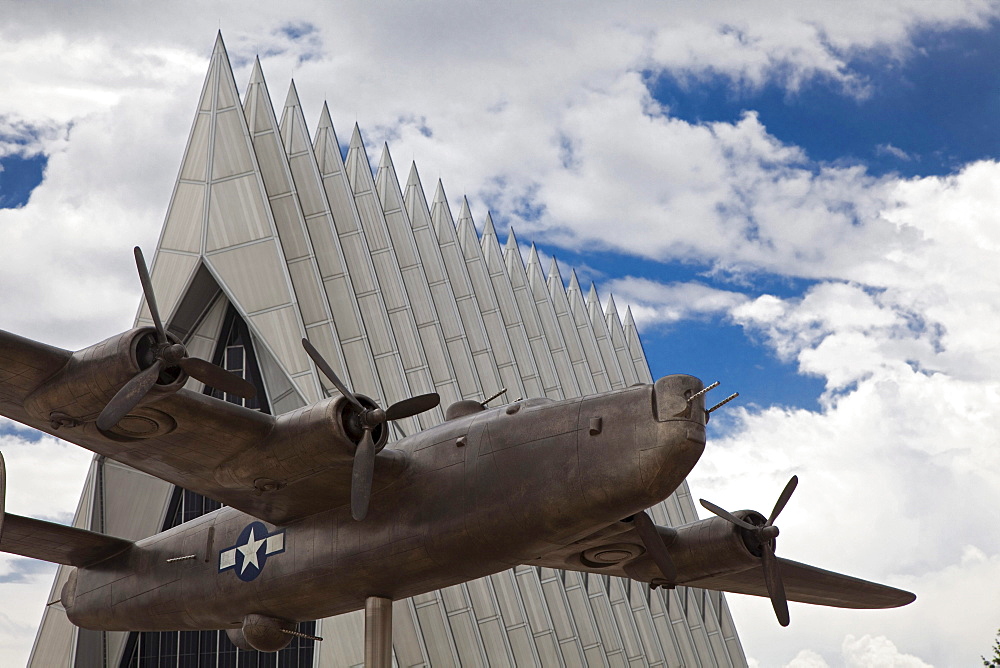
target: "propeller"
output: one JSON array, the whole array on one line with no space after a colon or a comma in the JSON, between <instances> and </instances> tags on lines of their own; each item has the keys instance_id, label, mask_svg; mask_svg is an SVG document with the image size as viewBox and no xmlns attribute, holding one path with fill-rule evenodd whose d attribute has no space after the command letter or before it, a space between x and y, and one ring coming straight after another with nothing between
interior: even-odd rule
<instances>
[{"instance_id":1,"label":"propeller","mask_svg":"<svg viewBox=\"0 0 1000 668\"><path fill-rule=\"evenodd\" d=\"M637 532L651 558L657 566L668 583L676 583L676 567L671 558L668 550L649 515L644 510L634 515L633 521Z\"/></svg>"},{"instance_id":2,"label":"propeller","mask_svg":"<svg viewBox=\"0 0 1000 668\"><path fill-rule=\"evenodd\" d=\"M376 452L372 431L377 427L388 422L411 417L436 407L441 402L438 393L430 393L408 398L393 404L384 410L377 406L373 408L366 407L343 383L331 367L316 349L307 339L303 338L302 343L304 349L320 370L352 405L356 411L359 423L363 431L362 437L356 448L352 473L351 496L351 512L355 520L363 520L367 513L370 500Z\"/></svg>"},{"instance_id":3,"label":"propeller","mask_svg":"<svg viewBox=\"0 0 1000 668\"><path fill-rule=\"evenodd\" d=\"M251 399L257 391L251 383L220 367L204 360L187 356L186 348L182 344L170 342L163 326L157 307L150 277L141 249L137 246L133 249L144 296L155 326L155 341L146 360L150 364L126 383L103 409L97 419L96 424L103 431L109 430L139 404L156 382L161 372L172 367L178 367L190 376L217 390Z\"/></svg>"},{"instance_id":4,"label":"propeller","mask_svg":"<svg viewBox=\"0 0 1000 668\"><path fill-rule=\"evenodd\" d=\"M725 520L750 532L759 541L761 548L761 558L765 584L778 620L782 626L789 626L789 616L787 600L775 552L775 539L780 533L774 522L787 503L798 483L798 477L793 475L781 493L764 525L756 525L739 518L725 510L703 499L700 500L701 505L711 512Z\"/></svg>"}]
</instances>

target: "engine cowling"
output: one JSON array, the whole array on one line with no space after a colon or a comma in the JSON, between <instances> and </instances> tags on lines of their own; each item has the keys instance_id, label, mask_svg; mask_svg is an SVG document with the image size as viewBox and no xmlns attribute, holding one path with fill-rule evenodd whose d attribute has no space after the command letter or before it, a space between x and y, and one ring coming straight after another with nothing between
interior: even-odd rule
<instances>
[{"instance_id":1,"label":"engine cowling","mask_svg":"<svg viewBox=\"0 0 1000 668\"><path fill-rule=\"evenodd\" d=\"M24 402L24 408L33 417L51 424L53 428L74 427L94 420L122 387L136 375L154 363L152 350L156 342L156 330L151 327L140 327L122 333L74 353L65 366L31 393ZM159 378L143 401L145 405L178 391L189 378L179 367L168 367L162 371ZM168 339L173 343L179 343L178 339L167 332ZM130 437L127 427L120 436ZM136 435L141 438L142 429Z\"/></svg>"},{"instance_id":2,"label":"engine cowling","mask_svg":"<svg viewBox=\"0 0 1000 668\"><path fill-rule=\"evenodd\" d=\"M667 545L670 557L676 569L676 583L667 583L660 570L648 553L642 553L624 565L625 572L634 579L655 584L680 584L713 576L744 571L760 564L760 545L749 532L719 517L713 517L670 529L660 529L660 534ZM763 524L766 520L757 511L743 510L733 514L753 524Z\"/></svg>"},{"instance_id":3,"label":"engine cowling","mask_svg":"<svg viewBox=\"0 0 1000 668\"><path fill-rule=\"evenodd\" d=\"M759 565L759 546L755 546L752 537L746 535L746 531L721 518L713 517L676 528L676 537L669 547L669 552L677 568L679 582L689 581L720 574L739 572ZM732 513L753 524L764 524L765 518L755 511L744 510Z\"/></svg>"},{"instance_id":4,"label":"engine cowling","mask_svg":"<svg viewBox=\"0 0 1000 668\"><path fill-rule=\"evenodd\" d=\"M342 396L323 400L276 417L274 426L263 441L222 463L215 471L215 478L220 484L234 488L256 488L262 492L270 491L338 464L351 462L363 432L354 406ZM377 451L384 447L388 439L388 431L384 425L380 425L372 432ZM356 395L363 404L375 407L376 403L363 395ZM257 477L263 469L271 473L267 479Z\"/></svg>"}]
</instances>

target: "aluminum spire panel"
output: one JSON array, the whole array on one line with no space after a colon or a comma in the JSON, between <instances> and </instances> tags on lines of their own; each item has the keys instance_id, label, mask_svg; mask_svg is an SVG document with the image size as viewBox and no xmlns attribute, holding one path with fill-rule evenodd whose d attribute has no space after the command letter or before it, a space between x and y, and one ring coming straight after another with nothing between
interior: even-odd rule
<instances>
[{"instance_id":1,"label":"aluminum spire panel","mask_svg":"<svg viewBox=\"0 0 1000 668\"><path fill-rule=\"evenodd\" d=\"M345 367L334 369L344 373L345 381L357 390L384 400L372 357L360 308L354 298L354 287L326 199L320 174L293 81L289 88L279 126L284 150L288 162L327 302L334 320ZM337 360L333 342L316 341L321 353L333 362ZM325 378L320 378L327 392L333 394L338 392Z\"/></svg>"},{"instance_id":2,"label":"aluminum spire panel","mask_svg":"<svg viewBox=\"0 0 1000 668\"><path fill-rule=\"evenodd\" d=\"M379 281L342 158L340 146L327 108L324 104L313 147L316 161L322 177L322 185L353 285L355 297L363 317L363 321L379 379L385 395L384 400L390 404L412 395ZM406 434L419 429L416 418L408 418L400 421ZM289 114L304 123L300 105L287 110Z\"/></svg>"},{"instance_id":3,"label":"aluminum spire panel","mask_svg":"<svg viewBox=\"0 0 1000 668\"><path fill-rule=\"evenodd\" d=\"M281 371L292 379L305 402L319 398L308 360L297 340L304 331L261 175L221 34L217 39L200 102L151 273L161 311L172 320L181 299L203 263L247 323L258 345L280 361ZM137 322L149 322L147 309L143 303Z\"/></svg>"},{"instance_id":4,"label":"aluminum spire panel","mask_svg":"<svg viewBox=\"0 0 1000 668\"><path fill-rule=\"evenodd\" d=\"M408 296L425 355L438 393L444 406L465 397L467 391L469 398L479 396L480 389L477 380L471 375L472 359L467 343L457 346L455 355L451 354L450 341L440 320L430 286L430 281L425 271L406 211L403 197L387 145L383 145L375 186L382 210L391 244L398 262L403 286ZM464 340L460 328L456 328L455 335ZM461 367L464 373L457 372L455 367Z\"/></svg>"},{"instance_id":5,"label":"aluminum spire panel","mask_svg":"<svg viewBox=\"0 0 1000 668\"><path fill-rule=\"evenodd\" d=\"M244 102L244 114L252 135L253 146L258 159L266 191L304 327L306 335L335 368L345 369L346 365L334 319L324 292L322 280L290 168L279 133L279 129L259 60L254 65ZM317 373L314 377L318 393L320 380Z\"/></svg>"},{"instance_id":6,"label":"aluminum spire panel","mask_svg":"<svg viewBox=\"0 0 1000 668\"><path fill-rule=\"evenodd\" d=\"M614 378L607 368L599 347L598 342L580 286L575 270L571 270L570 281L566 291L567 300L589 365L594 375L594 379L598 392L608 391L615 388Z\"/></svg>"},{"instance_id":7,"label":"aluminum spire panel","mask_svg":"<svg viewBox=\"0 0 1000 668\"><path fill-rule=\"evenodd\" d=\"M355 124L345 163L345 172L353 193L356 207L376 279L379 284L394 339L406 376L411 396L436 391L438 382L447 389L455 380L449 375L433 378L426 358L424 343L414 317L412 307L380 203L376 195L371 168L358 125ZM443 409L439 406L418 415L418 419L423 429L443 422ZM428 335L435 334L434 330L423 330Z\"/></svg>"},{"instance_id":8,"label":"aluminum spire panel","mask_svg":"<svg viewBox=\"0 0 1000 668\"><path fill-rule=\"evenodd\" d=\"M551 354L563 385L566 396L579 396L584 393L584 387L589 392L592 382L581 385L576 375L563 332L559 325L558 318L551 302L536 249L533 244L529 253L527 268L522 262L520 252L512 252L507 255L507 265L515 281L523 283L537 315L545 338L551 350ZM517 249L517 242L512 229L508 237L508 246Z\"/></svg>"},{"instance_id":9,"label":"aluminum spire panel","mask_svg":"<svg viewBox=\"0 0 1000 668\"><path fill-rule=\"evenodd\" d=\"M612 294L609 298L605 314L605 323L614 350L624 377L626 384L630 386L638 382L638 376L635 371L631 355L628 351L621 320Z\"/></svg>"},{"instance_id":10,"label":"aluminum spire panel","mask_svg":"<svg viewBox=\"0 0 1000 668\"><path fill-rule=\"evenodd\" d=\"M619 364L606 324L605 315L601 306L595 284L591 282L591 288L587 299L586 306L592 327L605 368L608 372L613 388L617 389L627 386L627 380Z\"/></svg>"},{"instance_id":11,"label":"aluminum spire panel","mask_svg":"<svg viewBox=\"0 0 1000 668\"><path fill-rule=\"evenodd\" d=\"M649 367L631 310L630 305L626 310L626 315L624 327L624 332L627 345L637 376L641 382L648 383L652 383L653 381Z\"/></svg>"},{"instance_id":12,"label":"aluminum spire panel","mask_svg":"<svg viewBox=\"0 0 1000 668\"><path fill-rule=\"evenodd\" d=\"M460 325L465 335L484 397L497 393L504 385L486 335L486 329L463 262L455 262L455 254L449 254L450 264L446 258L438 238L417 169L414 163L406 182L406 191L404 199L421 259L424 263L435 304L440 308L444 302L454 305L454 312L450 306L438 311L442 324L452 319L457 311L459 323L451 322L448 327Z\"/></svg>"},{"instance_id":13,"label":"aluminum spire panel","mask_svg":"<svg viewBox=\"0 0 1000 668\"><path fill-rule=\"evenodd\" d=\"M582 394L586 395L605 390L599 390L598 386L610 389L610 384L602 370L591 370L574 317L571 311L565 288L556 258L552 257L546 282L551 304L576 378ZM520 255L517 251L517 244L512 231L507 244L508 263L521 263Z\"/></svg>"},{"instance_id":14,"label":"aluminum spire panel","mask_svg":"<svg viewBox=\"0 0 1000 668\"><path fill-rule=\"evenodd\" d=\"M463 202L456 228L456 235L487 326L491 327L496 321L505 329L510 347L524 390L524 397L546 396L546 389L541 380L530 344L508 280L503 272L499 276L499 285L495 282L486 263L467 199L463 197Z\"/></svg>"},{"instance_id":15,"label":"aluminum spire panel","mask_svg":"<svg viewBox=\"0 0 1000 668\"><path fill-rule=\"evenodd\" d=\"M474 283L465 260L464 252L459 244L454 219L441 181L439 179L431 209L432 222L457 297L460 289L469 297L459 305L465 312L473 309L482 321L489 347L492 352L504 387L517 396L528 397L504 325L488 282L481 279Z\"/></svg>"},{"instance_id":16,"label":"aluminum spire panel","mask_svg":"<svg viewBox=\"0 0 1000 668\"><path fill-rule=\"evenodd\" d=\"M570 374L571 383L567 383L557 370L557 361L558 349L551 348L544 331L534 301L528 291L525 278L508 271L503 252L498 241L492 219L488 212L480 244L502 311L513 308L521 322L546 396L555 399L578 395L574 392L575 378ZM505 312L505 321L509 318Z\"/></svg>"}]
</instances>

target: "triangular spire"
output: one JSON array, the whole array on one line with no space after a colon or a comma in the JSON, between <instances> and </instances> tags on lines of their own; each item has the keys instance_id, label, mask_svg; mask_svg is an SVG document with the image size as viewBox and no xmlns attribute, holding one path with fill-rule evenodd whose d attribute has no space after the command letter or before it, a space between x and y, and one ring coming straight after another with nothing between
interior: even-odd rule
<instances>
[{"instance_id":1,"label":"triangular spire","mask_svg":"<svg viewBox=\"0 0 1000 668\"><path fill-rule=\"evenodd\" d=\"M481 253L480 241L476 231L476 228L467 197L463 196L461 210L456 225L456 229L459 241L466 256L467 262L470 258L470 254Z\"/></svg>"},{"instance_id":2,"label":"triangular spire","mask_svg":"<svg viewBox=\"0 0 1000 668\"><path fill-rule=\"evenodd\" d=\"M599 296L594 282L591 282L591 287L587 299L587 305L592 317L597 313L603 320L604 312L600 304Z\"/></svg>"},{"instance_id":3,"label":"triangular spire","mask_svg":"<svg viewBox=\"0 0 1000 668\"><path fill-rule=\"evenodd\" d=\"M200 264L204 265L249 326L259 348L269 351L306 400L317 398L317 386L312 383L308 357L287 342L304 331L294 296L288 288L290 281L261 172L221 34L217 38L190 138L153 265L152 280L156 287L161 314L168 320ZM259 290L260 283L246 279L247 267L254 267L255 276L272 288L266 291ZM234 216L226 209L229 202L239 202L242 215ZM259 105L262 114L270 113L269 100ZM261 87L263 79L258 67L255 89ZM147 317L145 307L139 318Z\"/></svg>"},{"instance_id":4,"label":"triangular spire","mask_svg":"<svg viewBox=\"0 0 1000 668\"><path fill-rule=\"evenodd\" d=\"M524 261L520 253L519 244L517 240L513 226L509 228L508 236L504 248L505 261L510 271L515 258L522 268L524 267Z\"/></svg>"},{"instance_id":5,"label":"triangular spire","mask_svg":"<svg viewBox=\"0 0 1000 668\"><path fill-rule=\"evenodd\" d=\"M552 255L547 276L547 284L551 295L556 288L564 293L565 293L565 285L562 280L561 273L556 257Z\"/></svg>"},{"instance_id":6,"label":"triangular spire","mask_svg":"<svg viewBox=\"0 0 1000 668\"><path fill-rule=\"evenodd\" d=\"M430 211L415 163L411 163L404 195L405 208L421 260L438 310L453 364L462 387L463 397L468 399L487 396L499 390L503 385L496 368L496 364L488 344L482 319L478 312L460 307L459 300L469 300L472 295L467 292L458 273L453 285L450 270L434 231Z\"/></svg>"},{"instance_id":7,"label":"triangular spire","mask_svg":"<svg viewBox=\"0 0 1000 668\"><path fill-rule=\"evenodd\" d=\"M414 308L409 296L416 291L415 281L405 283L381 204L375 192L375 184L359 126L355 123L345 163L347 179L354 197L355 210L363 233L364 245L342 236L345 248L352 243L367 255L362 270L371 276L372 283L379 287L386 312L393 315L387 319L389 335L402 363L409 396L435 391L438 386L443 390L455 380L438 365L434 375L428 363L425 351L439 349L441 342L433 340L436 331L429 329L419 330L414 317ZM443 417L443 412L437 408L419 415L416 419L425 428L438 424Z\"/></svg>"},{"instance_id":8,"label":"triangular spire","mask_svg":"<svg viewBox=\"0 0 1000 668\"><path fill-rule=\"evenodd\" d=\"M373 184L370 164L362 137L359 125L355 122L345 164L347 174L356 195L370 182Z\"/></svg>"},{"instance_id":9,"label":"triangular spire","mask_svg":"<svg viewBox=\"0 0 1000 668\"><path fill-rule=\"evenodd\" d=\"M244 103L244 112L252 134L253 148L261 164L261 173L270 202L273 216L302 320L310 339L336 369L345 370L346 365L335 323L324 289L321 272L311 245L307 225L280 133L259 59L254 64ZM318 396L322 396L323 378L315 374L313 378ZM290 96L294 101L297 97L293 90Z\"/></svg>"},{"instance_id":10,"label":"triangular spire","mask_svg":"<svg viewBox=\"0 0 1000 668\"><path fill-rule=\"evenodd\" d=\"M385 228L400 275L396 278L404 288L409 301L409 306L436 391L441 397L441 405L445 406L464 398L465 388L473 396L477 396L478 386L466 373L464 381L460 381L451 357L443 352L449 349L450 337L445 333L431 289L428 274L421 260L412 228L404 208L404 203L387 145L384 145L374 186L377 199L373 206L381 206ZM453 356L460 357L463 351L456 349ZM392 309L388 295L385 303ZM466 363L471 366L471 354ZM380 281L383 273L380 269Z\"/></svg>"},{"instance_id":11,"label":"triangular spire","mask_svg":"<svg viewBox=\"0 0 1000 668\"><path fill-rule=\"evenodd\" d=\"M249 83L252 84L261 83L265 83L259 56L255 56L254 62Z\"/></svg>"},{"instance_id":12,"label":"triangular spire","mask_svg":"<svg viewBox=\"0 0 1000 668\"><path fill-rule=\"evenodd\" d=\"M612 374L608 371L590 315L575 269L571 269L570 281L566 293L566 297L569 304L570 313L575 323L586 358L594 380L597 392L607 391L616 387Z\"/></svg>"},{"instance_id":13,"label":"triangular spire","mask_svg":"<svg viewBox=\"0 0 1000 668\"><path fill-rule=\"evenodd\" d=\"M383 143L376 178L376 191L379 196L383 209L387 213L391 210L404 209L404 202L394 166L387 143Z\"/></svg>"},{"instance_id":14,"label":"triangular spire","mask_svg":"<svg viewBox=\"0 0 1000 668\"><path fill-rule=\"evenodd\" d=\"M490 212L488 210L484 225L482 237L484 240L488 237L496 240L497 236ZM497 246L499 243L497 240Z\"/></svg>"},{"instance_id":15,"label":"triangular spire","mask_svg":"<svg viewBox=\"0 0 1000 668\"><path fill-rule=\"evenodd\" d=\"M620 317L618 313L614 298L613 293L610 293L607 305L605 309L605 313L607 318L613 318L620 323Z\"/></svg>"},{"instance_id":16,"label":"triangular spire","mask_svg":"<svg viewBox=\"0 0 1000 668\"><path fill-rule=\"evenodd\" d=\"M320 172L324 175L334 172L342 166L343 160L339 142L326 101L324 101L316 128L314 140L314 151ZM296 97L295 107L302 108ZM285 106L291 106L287 102Z\"/></svg>"},{"instance_id":17,"label":"triangular spire","mask_svg":"<svg viewBox=\"0 0 1000 668\"><path fill-rule=\"evenodd\" d=\"M529 272L533 270L538 271L541 275L542 271L541 264L537 249L534 243L532 243L530 248L528 261L527 262L527 267Z\"/></svg>"},{"instance_id":18,"label":"triangular spire","mask_svg":"<svg viewBox=\"0 0 1000 668\"><path fill-rule=\"evenodd\" d=\"M613 387L617 389L628 385L628 378L621 367L612 338L609 332L604 311L601 306L596 286L592 281L586 304L594 334L596 338L603 362Z\"/></svg>"},{"instance_id":19,"label":"triangular spire","mask_svg":"<svg viewBox=\"0 0 1000 668\"><path fill-rule=\"evenodd\" d=\"M431 215L434 227L440 241L443 234L454 234L454 219L451 212L444 189L442 181L438 178L434 197L431 206ZM451 232L444 228L445 224L451 227Z\"/></svg>"},{"instance_id":20,"label":"triangular spire","mask_svg":"<svg viewBox=\"0 0 1000 668\"><path fill-rule=\"evenodd\" d=\"M574 291L581 296L582 301L582 291L577 274L575 268L571 268L571 273L570 282L566 292Z\"/></svg>"},{"instance_id":21,"label":"triangular spire","mask_svg":"<svg viewBox=\"0 0 1000 668\"><path fill-rule=\"evenodd\" d=\"M326 299L333 314L346 366L344 379L354 391L366 393L384 402L385 395L372 359L373 353L365 333L365 317L355 296L357 292L349 270L345 252L337 234L317 156L309 139L309 132L296 88L293 81L289 88L280 122L280 128L284 149L296 188L298 201L305 219ZM325 126L317 130L317 142L323 151L333 130L327 113ZM337 362L334 353L336 342L313 341L317 348L332 363ZM342 171L339 149L329 162ZM327 391L337 391L327 385ZM342 199L350 198L346 192Z\"/></svg>"},{"instance_id":22,"label":"triangular spire","mask_svg":"<svg viewBox=\"0 0 1000 668\"><path fill-rule=\"evenodd\" d=\"M495 298L489 285L474 285L458 235L444 189L443 184L439 178L430 212L441 254L457 301L470 299L475 312L471 313L471 309L462 309L463 317L473 355L478 357L487 351L501 380L499 385L518 396L527 396L522 380L515 363L506 330L496 315ZM489 387L484 387L485 392L490 393ZM483 377L484 384L489 382Z\"/></svg>"},{"instance_id":23,"label":"triangular spire","mask_svg":"<svg viewBox=\"0 0 1000 668\"><path fill-rule=\"evenodd\" d=\"M545 395L520 317L512 309L502 310L497 296L506 294L506 290L498 291L486 264L467 197L463 197L459 218L452 234L462 254L465 265L499 370L507 388L516 387L519 395L529 397ZM439 240L445 253L449 242L447 225L443 217L438 222ZM439 192L443 197L443 188Z\"/></svg>"},{"instance_id":24,"label":"triangular spire","mask_svg":"<svg viewBox=\"0 0 1000 668\"><path fill-rule=\"evenodd\" d=\"M651 373L637 329L630 306L627 306L626 311L624 329L625 338L631 358L639 381L649 383L653 381Z\"/></svg>"},{"instance_id":25,"label":"triangular spire","mask_svg":"<svg viewBox=\"0 0 1000 668\"><path fill-rule=\"evenodd\" d=\"M548 376L553 376L551 384L555 386L555 391L548 394L551 398L580 396L581 390L571 356L568 351L565 339L558 322L558 318L549 297L538 259L537 250L532 245L532 251L527 268L523 265L515 237L511 234L507 241L513 240L514 248L508 253L507 264L511 282L515 289L515 296L521 297L523 293L530 301L530 305L521 307L522 311L530 312L534 327L538 329L543 340L548 354L544 356L538 356L538 367L544 382Z\"/></svg>"},{"instance_id":26,"label":"triangular spire","mask_svg":"<svg viewBox=\"0 0 1000 668\"><path fill-rule=\"evenodd\" d=\"M409 218L415 229L418 224L418 219L422 213L426 213L429 222L430 218L430 212L426 197L415 162L411 162L407 180L404 191L404 200Z\"/></svg>"},{"instance_id":27,"label":"triangular spire","mask_svg":"<svg viewBox=\"0 0 1000 668\"><path fill-rule=\"evenodd\" d=\"M310 140L308 128L304 121L304 116L302 122L286 122L290 110L301 109L301 105L294 80L291 80L284 104L281 127L281 135L286 151L289 156L301 154L309 149L313 145ZM294 120L295 113L291 116Z\"/></svg>"},{"instance_id":28,"label":"triangular spire","mask_svg":"<svg viewBox=\"0 0 1000 668\"><path fill-rule=\"evenodd\" d=\"M610 338L613 347L623 374L623 378L626 385L635 384L639 379L632 356L628 348L628 344L623 329L622 324L613 295L610 295L605 312L605 322Z\"/></svg>"}]
</instances>

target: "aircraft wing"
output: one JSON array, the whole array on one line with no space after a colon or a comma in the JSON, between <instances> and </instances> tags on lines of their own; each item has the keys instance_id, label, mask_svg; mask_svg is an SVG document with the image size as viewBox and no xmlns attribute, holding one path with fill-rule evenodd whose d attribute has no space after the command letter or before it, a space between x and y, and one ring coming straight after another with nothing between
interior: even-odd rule
<instances>
[{"instance_id":1,"label":"aircraft wing","mask_svg":"<svg viewBox=\"0 0 1000 668\"><path fill-rule=\"evenodd\" d=\"M684 536L702 533L698 530L711 523L721 526L732 526L720 519L707 519L673 529L655 527L676 566L677 575L674 584L765 597L769 597L759 559L739 549L734 550L732 541L702 542L700 552L691 549L690 543L684 546ZM558 549L530 563L532 565L610 575L646 582L663 580L662 573L649 554L637 530L630 523L618 522L596 533ZM787 600L826 606L865 609L900 607L915 600L915 594L888 586L826 570L778 557L778 562ZM594 560L605 558L622 560L602 566Z\"/></svg>"},{"instance_id":2,"label":"aircraft wing","mask_svg":"<svg viewBox=\"0 0 1000 668\"><path fill-rule=\"evenodd\" d=\"M9 404L21 406L26 396L65 365L72 356L71 352L41 343L0 330L0 407Z\"/></svg>"},{"instance_id":3,"label":"aircraft wing","mask_svg":"<svg viewBox=\"0 0 1000 668\"><path fill-rule=\"evenodd\" d=\"M49 421L33 417L24 408L25 399L38 387L68 364L73 353L0 330L0 414L172 483L236 508L268 522L282 524L350 502L352 451L339 452L335 446L325 465L317 467L307 475L264 494L250 485L223 484L215 475L219 467L240 454L252 453L273 430L277 422L274 417L205 395L183 389L142 406L167 416L173 424L168 432L143 438L116 440L102 434L91 420L79 426L54 427ZM275 477L273 460L243 456L241 473L248 479ZM382 487L398 468L393 451L386 449L376 457L374 487Z\"/></svg>"},{"instance_id":4,"label":"aircraft wing","mask_svg":"<svg viewBox=\"0 0 1000 668\"><path fill-rule=\"evenodd\" d=\"M778 561L782 579L788 600L833 607L868 609L897 607L905 605L916 599L914 594L887 586L829 571L779 557ZM685 582L686 586L768 597L762 568L757 566L745 571Z\"/></svg>"}]
</instances>

